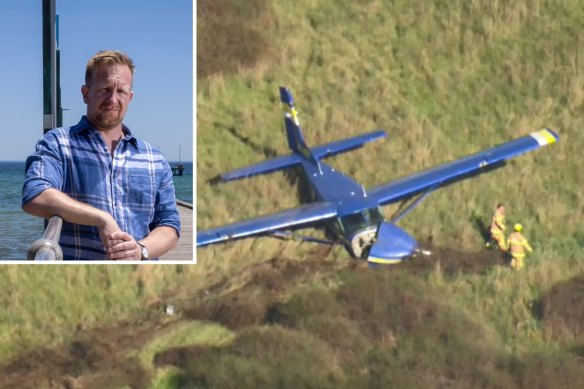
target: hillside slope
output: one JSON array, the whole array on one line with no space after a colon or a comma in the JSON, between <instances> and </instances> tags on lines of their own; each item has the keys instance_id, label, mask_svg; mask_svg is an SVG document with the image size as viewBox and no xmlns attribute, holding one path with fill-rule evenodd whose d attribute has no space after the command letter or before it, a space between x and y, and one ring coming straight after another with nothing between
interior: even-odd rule
<instances>
[{"instance_id":1,"label":"hillside slope","mask_svg":"<svg viewBox=\"0 0 584 389\"><path fill-rule=\"evenodd\" d=\"M579 32L584 31L583 12L578 2L522 1L515 2L371 1L342 4L333 1L251 2L239 24L239 34L221 27L221 20L236 20L242 11L226 1L213 8L199 1L197 102L198 198L198 228L207 228L294 206L303 199L295 173L278 173L226 184L213 184L213 177L223 172L287 152L277 88L284 84L293 91L308 144L315 145L384 127L390 134L387 140L329 160L339 170L351 175L367 187L483 149L544 127L556 129L562 138L558 144L512 161L508 167L435 192L400 224L423 242L431 240L439 257L414 274L418 289L401 284L400 293L427 296L438 296L448 319L460 315L474 323L457 329L462 339L474 338L472 325L477 325L489 346L470 347L483 356L468 356L466 341L455 341L426 346L444 330L420 319L427 333L411 335L415 344L392 352L383 348L385 371L373 371L361 365L328 366L329 384L416 386L495 387L562 386L561 378L551 373L553 366L566 365L564 385L581 380L582 330L577 322L583 313L581 279L584 241L583 206L579 193L584 180L579 172L584 81ZM237 275L236 269L286 258L304 263L316 249L312 245L260 237L196 250L201 266ZM482 262L483 231L497 202L507 204L509 225L521 221L535 250L522 274L512 274L503 261ZM334 361L344 360L349 345L339 347L323 333L335 327L353 326L359 319L347 323L343 314L318 315L329 308L315 306L306 319L284 320L284 329L300 330L303 336L325 339L324 356L332 352ZM410 381L392 369L406 353L425 368L426 379ZM230 349L196 355L218 363L242 354L236 342ZM403 317L404 299L393 296L377 307L380 311L395 309L393 320ZM351 258L340 248L318 256L323 263L351 263ZM330 284L312 286L338 299L338 290L354 280L341 277ZM380 286L371 280L352 292L377 301ZM257 342L275 335L262 326L252 333ZM313 320L331 322L326 331L304 323ZM388 277L379 283L399 283L394 274L377 276L364 273L363 277ZM359 310L364 301L332 310ZM469 262L488 270L467 272ZM211 382L220 378L194 370ZM377 318L363 316L369 326ZM374 349L364 346L364 353L370 356ZM292 302L299 291L284 299ZM237 38L220 39L222 33ZM308 365L300 364L298 370L310 369Z\"/></svg>"}]
</instances>

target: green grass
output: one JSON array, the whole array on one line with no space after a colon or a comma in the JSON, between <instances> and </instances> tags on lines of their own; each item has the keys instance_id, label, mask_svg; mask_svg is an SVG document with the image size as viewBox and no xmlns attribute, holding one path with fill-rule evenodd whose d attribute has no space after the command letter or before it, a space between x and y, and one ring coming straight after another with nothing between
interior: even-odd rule
<instances>
[{"instance_id":1,"label":"green grass","mask_svg":"<svg viewBox=\"0 0 584 389\"><path fill-rule=\"evenodd\" d=\"M148 293L137 278L133 276L131 267L117 266L110 267L88 266L5 266L0 271L0 283L4 291L0 298L1 303L5 308L0 315L0 343L0 360L5 360L16 351L29 349L40 343L55 344L69 338L68 333L73 332L78 324L85 325L90 323L114 321L137 312L142 297Z\"/></svg>"},{"instance_id":2,"label":"green grass","mask_svg":"<svg viewBox=\"0 0 584 389\"><path fill-rule=\"evenodd\" d=\"M185 379L184 374L180 369L174 368L170 368L166 369L160 369L157 376L153 379L151 384L150 389L172 389L176 388L185 387L186 383Z\"/></svg>"},{"instance_id":3,"label":"green grass","mask_svg":"<svg viewBox=\"0 0 584 389\"><path fill-rule=\"evenodd\" d=\"M147 367L152 365L156 354L167 349L185 346L191 346L200 344L217 347L230 343L233 339L233 335L227 330L220 326L207 323L193 322L186 322L170 328L167 332L153 339L140 351L139 358L142 363Z\"/></svg>"},{"instance_id":4,"label":"green grass","mask_svg":"<svg viewBox=\"0 0 584 389\"><path fill-rule=\"evenodd\" d=\"M540 2L516 2L512 5L486 2L459 3L441 2L424 3L371 1L340 5L333 2L296 2L294 9L280 2L271 3L275 26L265 37L270 47L280 49L269 66L264 62L228 74L218 73L198 81L198 224L203 228L295 205L297 194L280 173L236 183L211 187L205 181L221 172L266 158L254 145L285 154L285 139L276 94L278 85L289 85L294 92L308 143L317 144L381 127L389 131L388 141L332 160L332 164L369 186L467 154L547 126L557 129L563 139L560 143L513 161L506 169L436 192L403 222L405 227L418 236L431 235L447 243L454 235L462 249L475 247L480 235L466 222L473 211L479 211L487 220L495 202L504 200L511 210L509 219L523 222L536 246L565 245L575 239L581 243L578 226L582 224L582 207L571 184L579 182L577 166L578 130L582 120L576 112L584 100L583 75L578 64L578 36L571 33L582 25L577 16L582 14L577 2L564 2L562 7ZM220 82L222 89L216 96L209 96L208 90ZM228 128L249 139L245 143L233 136Z\"/></svg>"},{"instance_id":5,"label":"green grass","mask_svg":"<svg viewBox=\"0 0 584 389\"><path fill-rule=\"evenodd\" d=\"M572 179L555 161L575 158L576 149L569 136L576 133L580 119L571 113L582 100L581 81L571 35L555 38L565 27L566 21L544 13L546 7L537 7L538 13L525 5L492 7L478 2L471 9L441 3L418 5L397 4L392 7L376 2L338 6L334 3L308 1L307 7L298 6L293 10L278 10L283 4L273 4L279 28L270 31L273 45L285 53L286 60L261 68L262 78L255 77L253 67L231 74L224 74L198 80L198 162L199 224L203 227L278 209L297 202L296 192L278 174L268 178L255 178L247 182L209 188L205 180L223 171L260 160L265 156L224 130L232 128L255 144L285 153L285 138L275 94L280 83L292 86L307 139L312 145L380 127L386 128L391 134L383 146L367 146L369 150L335 158L331 163L369 186L502 142L545 126L558 129L564 139L554 149L523 157L507 169L435 194L405 222L408 229L418 235L425 221L447 216L438 236L446 240L474 208L482 208L486 214L498 199L509 202L513 216L534 225L558 226L561 236L564 218L569 212L574 224L581 222L581 213L574 195L561 191L550 192L549 188ZM223 88L214 105L204 92L220 79ZM453 212L439 213L454 201L464 205ZM470 235L462 244L468 247L475 244ZM212 198L218 205L213 209L205 201ZM563 104L567 90L575 95ZM561 166L574 165L576 161L563 161ZM567 9L568 16L582 11ZM263 102L258 104L258 96L264 96Z\"/></svg>"},{"instance_id":6,"label":"green grass","mask_svg":"<svg viewBox=\"0 0 584 389\"><path fill-rule=\"evenodd\" d=\"M279 85L287 85L293 91L307 143L315 145L379 128L388 130L388 140L328 160L334 167L349 174L368 187L501 143L544 127L554 128L561 135L561 142L516 159L503 169L436 191L400 223L417 238L433 237L435 244L471 252L480 250L484 241L473 219L478 217L488 223L496 202L507 203L509 225L521 221L535 250L523 273L515 274L499 268L482 275L460 275L452 279L444 278L439 269L428 276L426 282L444 292L447 303L457 312L473 318L513 356L558 349L558 345L547 338L542 324L533 312L533 306L550 288L582 272L583 224L582 217L580 159L584 77L581 39L576 31L582 31L584 13L578 1L457 2L445 1L364 1L345 3L309 0L291 3L274 1L265 4L274 21L263 41L272 57L229 73L207 68L208 77L198 79L197 178L199 228L207 228L297 205L297 188L280 173L210 187L206 180L218 174L272 156L257 150L259 145L281 154L288 152L276 93ZM266 238L197 250L199 263L263 262L283 252L297 259L306 255L297 243L281 243ZM346 261L348 256L340 250L333 254L337 260ZM244 142L225 129L230 128L247 138ZM197 34L209 33L200 27ZM388 206L386 215L396 207Z\"/></svg>"}]
</instances>

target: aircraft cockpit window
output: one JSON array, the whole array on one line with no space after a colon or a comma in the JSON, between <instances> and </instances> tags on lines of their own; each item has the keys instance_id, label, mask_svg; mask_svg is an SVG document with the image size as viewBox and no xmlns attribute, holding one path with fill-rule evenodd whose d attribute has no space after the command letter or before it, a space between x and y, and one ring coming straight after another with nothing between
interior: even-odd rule
<instances>
[{"instance_id":1,"label":"aircraft cockpit window","mask_svg":"<svg viewBox=\"0 0 584 389\"><path fill-rule=\"evenodd\" d=\"M373 208L363 211L363 212L366 219L370 224L377 225L383 221L384 221L384 216L380 209L381 208Z\"/></svg>"},{"instance_id":2,"label":"aircraft cockpit window","mask_svg":"<svg viewBox=\"0 0 584 389\"><path fill-rule=\"evenodd\" d=\"M372 208L352 214L348 215L341 218L341 222L345 232L351 235L355 234L357 232L373 226L377 226L384 219L382 214L378 208Z\"/></svg>"},{"instance_id":3,"label":"aircraft cockpit window","mask_svg":"<svg viewBox=\"0 0 584 389\"><path fill-rule=\"evenodd\" d=\"M361 212L349 215L342 218L341 219L345 232L351 235L356 232L366 227L366 222Z\"/></svg>"}]
</instances>

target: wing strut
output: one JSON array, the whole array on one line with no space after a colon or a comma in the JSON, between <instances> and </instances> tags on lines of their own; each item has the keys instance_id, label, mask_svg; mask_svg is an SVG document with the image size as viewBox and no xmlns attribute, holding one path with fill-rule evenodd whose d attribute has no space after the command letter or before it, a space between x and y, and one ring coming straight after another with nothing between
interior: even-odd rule
<instances>
[{"instance_id":1,"label":"wing strut","mask_svg":"<svg viewBox=\"0 0 584 389\"><path fill-rule=\"evenodd\" d=\"M295 240L299 240L324 244L331 245L335 245L336 243L334 241L322 239L305 235L296 234L289 231L277 231L273 233L272 232L271 236L281 239L286 240L294 239Z\"/></svg>"},{"instance_id":2,"label":"wing strut","mask_svg":"<svg viewBox=\"0 0 584 389\"><path fill-rule=\"evenodd\" d=\"M427 190L418 196L418 198L407 207L391 219L390 222L395 224L396 223L403 217L411 211L424 199L432 192L436 189L437 189L438 185L436 185L431 187Z\"/></svg>"}]
</instances>

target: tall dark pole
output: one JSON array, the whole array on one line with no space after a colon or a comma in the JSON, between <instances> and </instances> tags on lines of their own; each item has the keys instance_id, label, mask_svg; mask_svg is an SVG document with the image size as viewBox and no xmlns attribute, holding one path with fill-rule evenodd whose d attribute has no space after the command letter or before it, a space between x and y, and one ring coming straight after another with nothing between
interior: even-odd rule
<instances>
[{"instance_id":1,"label":"tall dark pole","mask_svg":"<svg viewBox=\"0 0 584 389\"><path fill-rule=\"evenodd\" d=\"M61 103L61 94L60 79L61 81L60 72L60 59L59 36L59 15L56 15L56 98L56 105L57 111L56 127L63 127L63 111Z\"/></svg>"},{"instance_id":2,"label":"tall dark pole","mask_svg":"<svg viewBox=\"0 0 584 389\"><path fill-rule=\"evenodd\" d=\"M60 107L60 79L59 75L60 59L60 54L58 50L57 33L56 0L43 0L42 5L42 34L43 56L43 134L56 127L62 126L62 111ZM45 218L44 225L47 228L48 221Z\"/></svg>"},{"instance_id":3,"label":"tall dark pole","mask_svg":"<svg viewBox=\"0 0 584 389\"><path fill-rule=\"evenodd\" d=\"M60 107L59 68L59 57L57 35L56 0L43 0L42 7L42 26L43 58L43 122L44 134L51 129L62 125L62 113Z\"/></svg>"}]
</instances>

